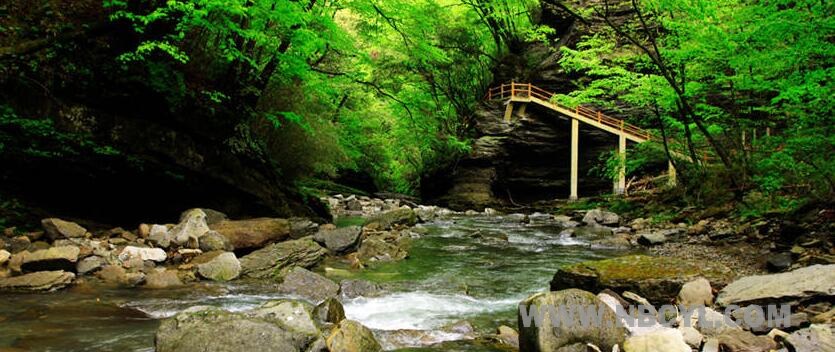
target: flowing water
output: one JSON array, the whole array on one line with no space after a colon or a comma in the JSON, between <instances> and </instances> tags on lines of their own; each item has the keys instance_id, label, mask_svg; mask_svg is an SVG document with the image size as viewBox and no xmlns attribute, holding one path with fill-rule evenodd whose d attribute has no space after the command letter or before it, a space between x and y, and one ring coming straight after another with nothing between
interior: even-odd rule
<instances>
[{"instance_id":1,"label":"flowing water","mask_svg":"<svg viewBox=\"0 0 835 352\"><path fill-rule=\"evenodd\" d=\"M326 262L320 270L333 279L356 278L377 282L385 287L387 293L379 297L351 299L344 302L347 317L374 329L386 346L393 348L393 341L412 346L419 350L491 351L490 347L467 342L448 343L442 346L417 348L424 344L460 339L464 335L443 328L461 320L469 321L480 332L493 332L500 324L515 327L517 303L528 295L546 289L552 276L561 265L619 254L610 250L595 248L560 233L562 229L553 223L546 221L523 224L511 218L480 216L460 216L423 224L425 234L413 239L409 259L400 262L379 265L356 272L335 261ZM154 333L161 319L194 305L214 305L237 311L249 309L269 300L283 297L258 286L201 283L195 286L175 290L109 289L83 285L58 293L0 295L0 347L16 347L26 350L68 351L73 350L152 351ZM394 339L390 338L392 330L417 330Z\"/></svg>"}]
</instances>

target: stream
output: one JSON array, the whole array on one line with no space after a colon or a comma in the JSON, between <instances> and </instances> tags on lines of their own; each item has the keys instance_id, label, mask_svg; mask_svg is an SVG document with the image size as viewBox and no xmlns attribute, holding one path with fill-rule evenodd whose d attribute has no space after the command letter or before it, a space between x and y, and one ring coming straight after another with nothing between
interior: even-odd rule
<instances>
[{"instance_id":1,"label":"stream","mask_svg":"<svg viewBox=\"0 0 835 352\"><path fill-rule=\"evenodd\" d=\"M344 300L346 316L373 329L386 347L386 331L406 329L427 331L407 342L422 351L456 350L465 351L491 351L490 347L467 342L448 343L442 347L420 347L425 343L460 339L461 335L442 328L465 319L480 333L492 333L500 324L515 327L518 302L533 293L547 289L549 280L560 266L585 260L605 258L624 253L591 246L560 233L563 229L548 218L532 217L531 223L523 224L516 217L460 215L419 225L425 234L413 239L409 258L401 262L380 264L361 271L350 270L344 263L333 260L327 261L316 270L337 281L344 278L363 279L379 283L387 290L381 297ZM0 350L7 346L40 351L153 351L154 335L160 320L194 305L216 305L232 311L247 310L280 296L260 287L235 282L227 284L197 284L180 289L155 290L103 288L85 284L51 294L0 294Z\"/></svg>"}]
</instances>

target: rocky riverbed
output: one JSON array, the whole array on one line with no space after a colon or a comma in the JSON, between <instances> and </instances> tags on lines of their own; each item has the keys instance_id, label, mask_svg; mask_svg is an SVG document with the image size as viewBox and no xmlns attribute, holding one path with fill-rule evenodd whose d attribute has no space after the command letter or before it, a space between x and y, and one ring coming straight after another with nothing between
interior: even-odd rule
<instances>
[{"instance_id":1,"label":"rocky riverbed","mask_svg":"<svg viewBox=\"0 0 835 352\"><path fill-rule=\"evenodd\" d=\"M584 351L588 349L638 351L712 351L825 350L832 339L835 264L825 262L833 256L830 241L802 237L783 253L770 241L755 241L774 229L768 224L731 224L721 219L708 219L689 225L625 218L601 209L554 214L504 214L495 210L455 212L442 208L418 205L407 199L379 199L339 195L323 198L335 216L334 224L318 224L303 218L228 219L224 214L208 209L187 209L175 224L141 224L138 228L91 231L75 223L53 218L42 220L43 231L30 232L6 231L0 239L0 293L7 304L0 308L0 346L28 350L153 350L166 351L268 349L279 351L372 351L417 348L442 351L461 350ZM718 312L731 305L790 303L793 309L792 324L774 331L757 326L735 326L731 329L696 328L616 329L565 331L547 328L518 330L519 303L578 301L615 308L615 303L627 308L645 302L655 304L699 302ZM730 245L721 241L729 233L743 231L752 239ZM764 276L767 270L783 273Z\"/></svg>"}]
</instances>

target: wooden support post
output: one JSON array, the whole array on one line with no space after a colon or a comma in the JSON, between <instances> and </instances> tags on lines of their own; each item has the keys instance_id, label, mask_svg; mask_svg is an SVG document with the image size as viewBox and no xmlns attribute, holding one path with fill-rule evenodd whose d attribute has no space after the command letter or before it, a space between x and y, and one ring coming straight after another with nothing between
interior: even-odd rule
<instances>
[{"instance_id":1,"label":"wooden support post","mask_svg":"<svg viewBox=\"0 0 835 352\"><path fill-rule=\"evenodd\" d=\"M521 105L520 103L519 109L518 109L516 114L520 117L525 117L526 111L527 103L522 103Z\"/></svg>"},{"instance_id":2,"label":"wooden support post","mask_svg":"<svg viewBox=\"0 0 835 352\"><path fill-rule=\"evenodd\" d=\"M569 200L578 200L578 160L579 138L579 121L575 118L571 118L571 134L570 179L570 193Z\"/></svg>"},{"instance_id":3,"label":"wooden support post","mask_svg":"<svg viewBox=\"0 0 835 352\"><path fill-rule=\"evenodd\" d=\"M625 165L626 157L626 139L625 134L621 133L619 136L619 144L618 148L619 166L617 180L615 181L614 190L615 195L623 195L625 192L626 183L625 181L626 163Z\"/></svg>"},{"instance_id":4,"label":"wooden support post","mask_svg":"<svg viewBox=\"0 0 835 352\"><path fill-rule=\"evenodd\" d=\"M506 107L505 113L504 116L504 121L507 122L511 122L511 118L513 111L513 102L511 101L509 101Z\"/></svg>"},{"instance_id":5,"label":"wooden support post","mask_svg":"<svg viewBox=\"0 0 835 352\"><path fill-rule=\"evenodd\" d=\"M668 161L668 185L672 187L676 185L677 181L676 169L671 161Z\"/></svg>"}]
</instances>

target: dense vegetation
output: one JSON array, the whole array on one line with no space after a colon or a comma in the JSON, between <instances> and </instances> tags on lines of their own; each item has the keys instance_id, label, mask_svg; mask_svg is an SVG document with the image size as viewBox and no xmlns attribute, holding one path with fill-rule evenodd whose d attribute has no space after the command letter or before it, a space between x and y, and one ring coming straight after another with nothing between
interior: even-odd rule
<instances>
[{"instance_id":1,"label":"dense vegetation","mask_svg":"<svg viewBox=\"0 0 835 352\"><path fill-rule=\"evenodd\" d=\"M638 124L656 127L657 136L663 136L664 150L673 150L671 158L679 169L688 169L684 186L691 200L726 200L736 195L750 212L791 209L805 200L830 200L835 193L835 78L835 18L835 6L831 2L811 0L805 1L674 1L670 0L632 1L603 0L591 6L574 8L567 2L545 1L550 5L569 12L582 23L602 23L599 30L587 37L575 48L562 47L561 63L566 69L584 74L577 91L559 98L570 104L589 103L617 109L616 102L643 108L646 118Z\"/></svg>"},{"instance_id":2,"label":"dense vegetation","mask_svg":"<svg viewBox=\"0 0 835 352\"><path fill-rule=\"evenodd\" d=\"M43 0L36 6L25 0L0 5L2 40L0 44L0 79L5 90L0 98L0 152L25 157L72 158L78 155L119 156L119 149L89 141L90 136L57 130L50 117L24 107L31 96L18 94L17 87L44 92L49 102L63 89L88 93L79 99L91 104L96 95L129 97L137 91L151 91L136 98L162 100L161 112L186 118L177 125L205 126L221 136L218 148L267 164L285 183L300 184L316 178L335 178L351 170L371 175L379 189L419 194L421 176L450 164L469 148L468 133L480 97L494 80L493 71L506 53L523 51L532 41L561 52L560 65L577 78L574 92L558 98L568 104L591 104L611 110L639 108L644 119L630 122L655 129L664 149L683 175L681 191L692 201L740 198L755 212L795 207L803 199L830 199L835 195L834 120L835 5L826 1L600 0L578 5L568 1L456 0L278 0L94 0L74 2ZM568 11L576 22L592 29L576 47L561 45L558 23L539 23L543 11ZM78 54L92 42L108 55L86 56ZM630 158L629 170L639 169L644 157ZM105 75L111 84L97 87ZM609 171L619 163L609 161Z\"/></svg>"}]
</instances>

